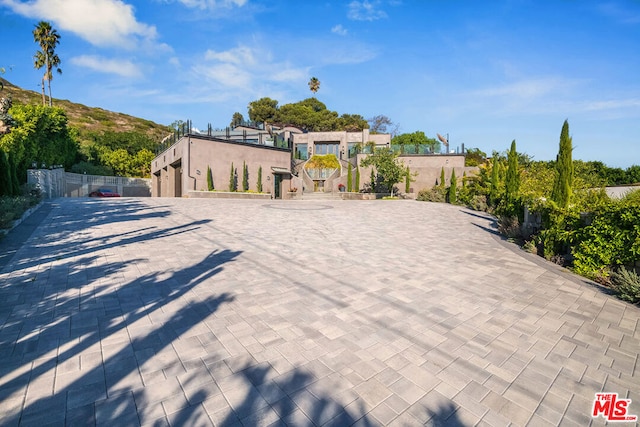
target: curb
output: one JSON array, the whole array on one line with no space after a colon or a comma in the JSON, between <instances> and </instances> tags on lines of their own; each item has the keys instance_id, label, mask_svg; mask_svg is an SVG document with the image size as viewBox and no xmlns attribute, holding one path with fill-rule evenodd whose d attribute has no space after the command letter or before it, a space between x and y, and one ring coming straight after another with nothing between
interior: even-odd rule
<instances>
[{"instance_id":1,"label":"curb","mask_svg":"<svg viewBox=\"0 0 640 427\"><path fill-rule=\"evenodd\" d=\"M20 218L16 220L14 220L10 228L4 229L0 229L0 237L4 237L15 228L18 226L34 212L42 206L43 202L42 199L38 204L26 210Z\"/></svg>"}]
</instances>

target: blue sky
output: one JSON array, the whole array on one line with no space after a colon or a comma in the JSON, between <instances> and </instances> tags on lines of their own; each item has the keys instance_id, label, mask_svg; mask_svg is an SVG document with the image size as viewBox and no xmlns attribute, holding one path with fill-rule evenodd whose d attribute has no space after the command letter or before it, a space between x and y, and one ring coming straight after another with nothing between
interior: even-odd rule
<instances>
[{"instance_id":1,"label":"blue sky","mask_svg":"<svg viewBox=\"0 0 640 427\"><path fill-rule=\"evenodd\" d=\"M624 167L640 163L640 2L636 0L589 1L459 0L355 0L351 1L237 0L0 0L0 66L7 70L4 77L23 88L39 91L41 72L33 68L33 55L37 49L31 32L38 20L49 20L62 36L58 49L63 75L56 75L51 85L54 97L146 118L164 124L191 118L195 127L226 127L237 110L247 117L247 103L265 96L278 100L280 105L312 96L306 83L314 75L322 84L316 96L332 110L370 117L383 113L400 126L400 133L422 130L429 136L448 133L452 146L477 147L488 153L506 150L515 138L518 150L541 160L555 159L563 120L568 119L574 146L574 159L600 160L611 166Z\"/></svg>"}]
</instances>

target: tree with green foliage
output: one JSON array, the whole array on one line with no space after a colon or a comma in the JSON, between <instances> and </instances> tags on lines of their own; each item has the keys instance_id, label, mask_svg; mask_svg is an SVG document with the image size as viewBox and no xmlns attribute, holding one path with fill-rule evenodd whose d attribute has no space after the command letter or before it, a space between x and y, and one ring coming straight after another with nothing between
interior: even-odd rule
<instances>
[{"instance_id":1,"label":"tree with green foliage","mask_svg":"<svg viewBox=\"0 0 640 427\"><path fill-rule=\"evenodd\" d=\"M410 193L411 173L409 167L406 168L405 179L405 193L408 194Z\"/></svg>"},{"instance_id":2,"label":"tree with green foliage","mask_svg":"<svg viewBox=\"0 0 640 427\"><path fill-rule=\"evenodd\" d=\"M8 160L10 172L12 188L12 195L16 196L20 195L20 182L18 176L17 169L17 165L16 161L15 156L9 154Z\"/></svg>"},{"instance_id":3,"label":"tree with green foliage","mask_svg":"<svg viewBox=\"0 0 640 427\"><path fill-rule=\"evenodd\" d=\"M352 192L352 167L350 163L348 164L347 179L347 192Z\"/></svg>"},{"instance_id":4,"label":"tree with green foliage","mask_svg":"<svg viewBox=\"0 0 640 427\"><path fill-rule=\"evenodd\" d=\"M414 154L428 153L432 153L440 150L440 142L433 138L428 138L423 131L418 131L411 133L405 133L393 137L391 141L391 146L399 146L401 153L409 150L409 146L413 150Z\"/></svg>"},{"instance_id":5,"label":"tree with green foliage","mask_svg":"<svg viewBox=\"0 0 640 427\"><path fill-rule=\"evenodd\" d=\"M398 154L385 147L375 149L373 154L367 156L361 163L364 166L374 166L382 182L389 191L391 196L393 197L394 185L400 182L405 173L405 167L397 161Z\"/></svg>"},{"instance_id":6,"label":"tree with green foliage","mask_svg":"<svg viewBox=\"0 0 640 427\"><path fill-rule=\"evenodd\" d=\"M309 89L315 94L319 90L320 86L320 82L316 77L312 77L308 83Z\"/></svg>"},{"instance_id":7,"label":"tree with green foliage","mask_svg":"<svg viewBox=\"0 0 640 427\"><path fill-rule=\"evenodd\" d=\"M10 133L0 136L0 148L14 157L17 167L18 175L26 178L26 171L34 161L47 166L56 165L62 165L66 168L70 168L75 161L78 148L77 141L77 133L69 127L66 113L63 109L56 107L49 107L31 104L24 105L16 104L11 109L11 114L16 122Z\"/></svg>"},{"instance_id":8,"label":"tree with green foliage","mask_svg":"<svg viewBox=\"0 0 640 427\"><path fill-rule=\"evenodd\" d=\"M278 101L267 97L264 97L258 100L250 102L248 108L248 114L251 121L256 122L274 122L274 120L278 111Z\"/></svg>"},{"instance_id":9,"label":"tree with green foliage","mask_svg":"<svg viewBox=\"0 0 640 427\"><path fill-rule=\"evenodd\" d=\"M500 183L500 172L499 174L500 164L499 159L494 155L491 162L491 174L489 195L488 199L489 205L494 207L498 204L500 192L499 193Z\"/></svg>"},{"instance_id":10,"label":"tree with green foliage","mask_svg":"<svg viewBox=\"0 0 640 427\"><path fill-rule=\"evenodd\" d=\"M560 208L567 208L571 201L574 176L574 171L572 157L572 139L569 135L569 127L568 120L565 120L561 131L559 146L559 152L556 161L556 169L557 173L552 192L551 198Z\"/></svg>"},{"instance_id":11,"label":"tree with green foliage","mask_svg":"<svg viewBox=\"0 0 640 427\"><path fill-rule=\"evenodd\" d=\"M248 168L245 161L243 161L243 173L242 190L246 192L247 191L249 190L249 175Z\"/></svg>"},{"instance_id":12,"label":"tree with green foliage","mask_svg":"<svg viewBox=\"0 0 640 427\"><path fill-rule=\"evenodd\" d=\"M40 69L44 67L45 71L42 81L42 91L43 105L45 105L45 79L48 83L49 99L49 106L52 107L51 82L54 76L52 72L54 68L59 74L63 73L59 67L61 61L55 50L60 40L60 34L53 28L49 22L40 21L36 26L33 32L34 41L39 44L41 50L37 51L34 57L34 65L36 69Z\"/></svg>"},{"instance_id":13,"label":"tree with green foliage","mask_svg":"<svg viewBox=\"0 0 640 427\"><path fill-rule=\"evenodd\" d=\"M234 193L237 189L237 185L236 176L234 165L232 161L231 165L229 181L229 191Z\"/></svg>"},{"instance_id":14,"label":"tree with green foliage","mask_svg":"<svg viewBox=\"0 0 640 427\"><path fill-rule=\"evenodd\" d=\"M457 180L455 172L455 169L453 169L451 174L450 181L450 185L448 191L448 195L449 203L454 204L458 203L457 202Z\"/></svg>"},{"instance_id":15,"label":"tree with green foliage","mask_svg":"<svg viewBox=\"0 0 640 427\"><path fill-rule=\"evenodd\" d=\"M444 167L442 167L441 170L439 186L442 189L446 188L445 187L445 174Z\"/></svg>"},{"instance_id":16,"label":"tree with green foliage","mask_svg":"<svg viewBox=\"0 0 640 427\"><path fill-rule=\"evenodd\" d=\"M375 170L372 168L370 176L370 182L371 192L374 193L376 192L376 177Z\"/></svg>"},{"instance_id":17,"label":"tree with green foliage","mask_svg":"<svg viewBox=\"0 0 640 427\"><path fill-rule=\"evenodd\" d=\"M486 161L487 154L478 148L468 148L465 153L465 166L471 167L478 166Z\"/></svg>"},{"instance_id":18,"label":"tree with green foliage","mask_svg":"<svg viewBox=\"0 0 640 427\"><path fill-rule=\"evenodd\" d=\"M232 117L232 119L230 125L231 128L235 128L235 127L239 126L244 123L244 119L243 115L239 112L235 112Z\"/></svg>"},{"instance_id":19,"label":"tree with green foliage","mask_svg":"<svg viewBox=\"0 0 640 427\"><path fill-rule=\"evenodd\" d=\"M0 149L0 196L11 196L13 191L12 186L10 171L10 167L8 161L7 156L4 150Z\"/></svg>"},{"instance_id":20,"label":"tree with green foliage","mask_svg":"<svg viewBox=\"0 0 640 427\"><path fill-rule=\"evenodd\" d=\"M259 166L258 170L257 183L257 191L261 193L263 191L262 182L262 166Z\"/></svg>"},{"instance_id":21,"label":"tree with green foliage","mask_svg":"<svg viewBox=\"0 0 640 427\"><path fill-rule=\"evenodd\" d=\"M518 168L518 154L516 150L516 141L513 139L508 155L508 165L505 182L505 197L506 201L511 207L519 198L520 176Z\"/></svg>"},{"instance_id":22,"label":"tree with green foliage","mask_svg":"<svg viewBox=\"0 0 640 427\"><path fill-rule=\"evenodd\" d=\"M355 174L355 192L359 192L360 190L360 173L358 165L356 163Z\"/></svg>"},{"instance_id":23,"label":"tree with green foliage","mask_svg":"<svg viewBox=\"0 0 640 427\"><path fill-rule=\"evenodd\" d=\"M207 185L208 191L213 191L214 189L214 183L212 173L210 166L207 166Z\"/></svg>"}]
</instances>

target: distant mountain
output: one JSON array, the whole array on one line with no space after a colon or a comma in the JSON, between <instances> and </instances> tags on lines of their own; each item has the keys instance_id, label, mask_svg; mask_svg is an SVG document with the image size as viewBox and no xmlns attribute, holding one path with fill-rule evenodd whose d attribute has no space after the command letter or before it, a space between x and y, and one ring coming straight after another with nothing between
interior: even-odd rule
<instances>
[{"instance_id":1,"label":"distant mountain","mask_svg":"<svg viewBox=\"0 0 640 427\"><path fill-rule=\"evenodd\" d=\"M70 126L78 128L81 140L85 140L90 132L100 133L105 131L122 132L134 131L145 134L159 142L171 132L170 128L145 119L135 117L121 113L114 112L95 107L90 107L69 101L53 98L53 105L64 109L67 114ZM0 82L5 86L0 95L2 97L11 96L14 104L42 104L42 94L35 91L26 90L14 85L5 79L0 78Z\"/></svg>"}]
</instances>

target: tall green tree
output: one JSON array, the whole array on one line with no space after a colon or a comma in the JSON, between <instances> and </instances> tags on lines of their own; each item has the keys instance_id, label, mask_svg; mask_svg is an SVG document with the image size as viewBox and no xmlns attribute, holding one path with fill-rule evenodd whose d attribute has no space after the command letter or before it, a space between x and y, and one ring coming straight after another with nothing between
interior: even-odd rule
<instances>
[{"instance_id":1,"label":"tall green tree","mask_svg":"<svg viewBox=\"0 0 640 427\"><path fill-rule=\"evenodd\" d=\"M257 191L261 193L263 191L262 182L262 166L259 166L258 170L257 183Z\"/></svg>"},{"instance_id":2,"label":"tall green tree","mask_svg":"<svg viewBox=\"0 0 640 427\"><path fill-rule=\"evenodd\" d=\"M512 205L514 203L518 200L519 196L520 179L518 167L518 154L516 150L516 141L513 140L507 157L508 165L505 181L505 198L508 204Z\"/></svg>"},{"instance_id":3,"label":"tall green tree","mask_svg":"<svg viewBox=\"0 0 640 427\"><path fill-rule=\"evenodd\" d=\"M207 185L208 191L213 191L214 189L214 184L211 167L209 165L207 168Z\"/></svg>"},{"instance_id":4,"label":"tall green tree","mask_svg":"<svg viewBox=\"0 0 640 427\"><path fill-rule=\"evenodd\" d=\"M445 174L444 167L442 167L441 170L439 187L442 189L446 188L445 187Z\"/></svg>"},{"instance_id":5,"label":"tall green tree","mask_svg":"<svg viewBox=\"0 0 640 427\"><path fill-rule=\"evenodd\" d=\"M26 177L26 170L34 162L43 163L47 166L60 164L70 169L75 160L78 148L76 131L68 127L68 120L64 110L57 107L51 108L33 104L17 104L12 107L11 111L15 124L10 133L0 136L0 148L14 156L16 161L19 175Z\"/></svg>"},{"instance_id":6,"label":"tall green tree","mask_svg":"<svg viewBox=\"0 0 640 427\"><path fill-rule=\"evenodd\" d=\"M360 191L360 173L358 165L356 163L355 174L355 191L358 192Z\"/></svg>"},{"instance_id":7,"label":"tall green tree","mask_svg":"<svg viewBox=\"0 0 640 427\"><path fill-rule=\"evenodd\" d=\"M248 108L248 114L251 121L256 122L269 122L273 123L275 118L278 111L278 101L267 97L264 97L258 100L250 102Z\"/></svg>"},{"instance_id":8,"label":"tall green tree","mask_svg":"<svg viewBox=\"0 0 640 427\"><path fill-rule=\"evenodd\" d=\"M561 132L559 146L559 151L556 162L556 179L555 179L551 198L560 208L568 208L572 197L572 191L574 176L574 171L572 157L572 137L569 136L569 127L568 120L565 120Z\"/></svg>"},{"instance_id":9,"label":"tall green tree","mask_svg":"<svg viewBox=\"0 0 640 427\"><path fill-rule=\"evenodd\" d=\"M4 150L0 149L0 196L8 196L12 195L12 187L10 171L10 167L8 161L7 156Z\"/></svg>"},{"instance_id":10,"label":"tall green tree","mask_svg":"<svg viewBox=\"0 0 640 427\"><path fill-rule=\"evenodd\" d=\"M243 161L243 176L242 187L243 191L248 191L249 189L249 175L248 168L245 161Z\"/></svg>"},{"instance_id":11,"label":"tall green tree","mask_svg":"<svg viewBox=\"0 0 640 427\"><path fill-rule=\"evenodd\" d=\"M347 181L347 192L352 192L352 167L350 163L348 164Z\"/></svg>"},{"instance_id":12,"label":"tall green tree","mask_svg":"<svg viewBox=\"0 0 640 427\"><path fill-rule=\"evenodd\" d=\"M308 85L311 91L315 94L319 90L320 86L320 82L316 77L312 77L308 83Z\"/></svg>"},{"instance_id":13,"label":"tall green tree","mask_svg":"<svg viewBox=\"0 0 640 427\"><path fill-rule=\"evenodd\" d=\"M374 152L363 160L361 164L364 166L374 166L382 181L389 191L392 197L394 193L394 185L400 182L405 173L405 168L398 162L397 157L399 155L388 148L377 148Z\"/></svg>"},{"instance_id":14,"label":"tall green tree","mask_svg":"<svg viewBox=\"0 0 640 427\"><path fill-rule=\"evenodd\" d=\"M229 181L229 191L234 193L237 189L237 184L235 170L233 162L232 161L231 166Z\"/></svg>"},{"instance_id":15,"label":"tall green tree","mask_svg":"<svg viewBox=\"0 0 640 427\"><path fill-rule=\"evenodd\" d=\"M49 94L49 106L52 107L51 83L54 68L60 75L62 71L59 66L61 61L55 50L60 40L60 34L53 28L49 22L44 21L40 21L36 26L33 32L34 41L39 44L40 48L34 56L34 65L36 69L40 69L44 67L45 71L42 80L42 91L43 105L45 105L45 80L47 81Z\"/></svg>"},{"instance_id":16,"label":"tall green tree","mask_svg":"<svg viewBox=\"0 0 640 427\"><path fill-rule=\"evenodd\" d=\"M450 185L448 191L448 195L449 203L454 204L458 203L457 202L457 180L455 172L455 169L453 169L451 174L450 181Z\"/></svg>"},{"instance_id":17,"label":"tall green tree","mask_svg":"<svg viewBox=\"0 0 640 427\"><path fill-rule=\"evenodd\" d=\"M8 158L9 167L9 171L11 178L12 190L11 192L14 197L20 195L20 182L18 176L16 158L17 157L13 155L9 155Z\"/></svg>"},{"instance_id":18,"label":"tall green tree","mask_svg":"<svg viewBox=\"0 0 640 427\"><path fill-rule=\"evenodd\" d=\"M232 120L229 127L234 128L241 125L244 121L244 119L243 115L239 112L235 112L232 117Z\"/></svg>"},{"instance_id":19,"label":"tall green tree","mask_svg":"<svg viewBox=\"0 0 640 427\"><path fill-rule=\"evenodd\" d=\"M497 156L493 156L491 163L491 176L490 181L489 200L489 204L494 207L497 206L498 200L499 199L500 175L499 168L500 170L500 164L499 160Z\"/></svg>"}]
</instances>

